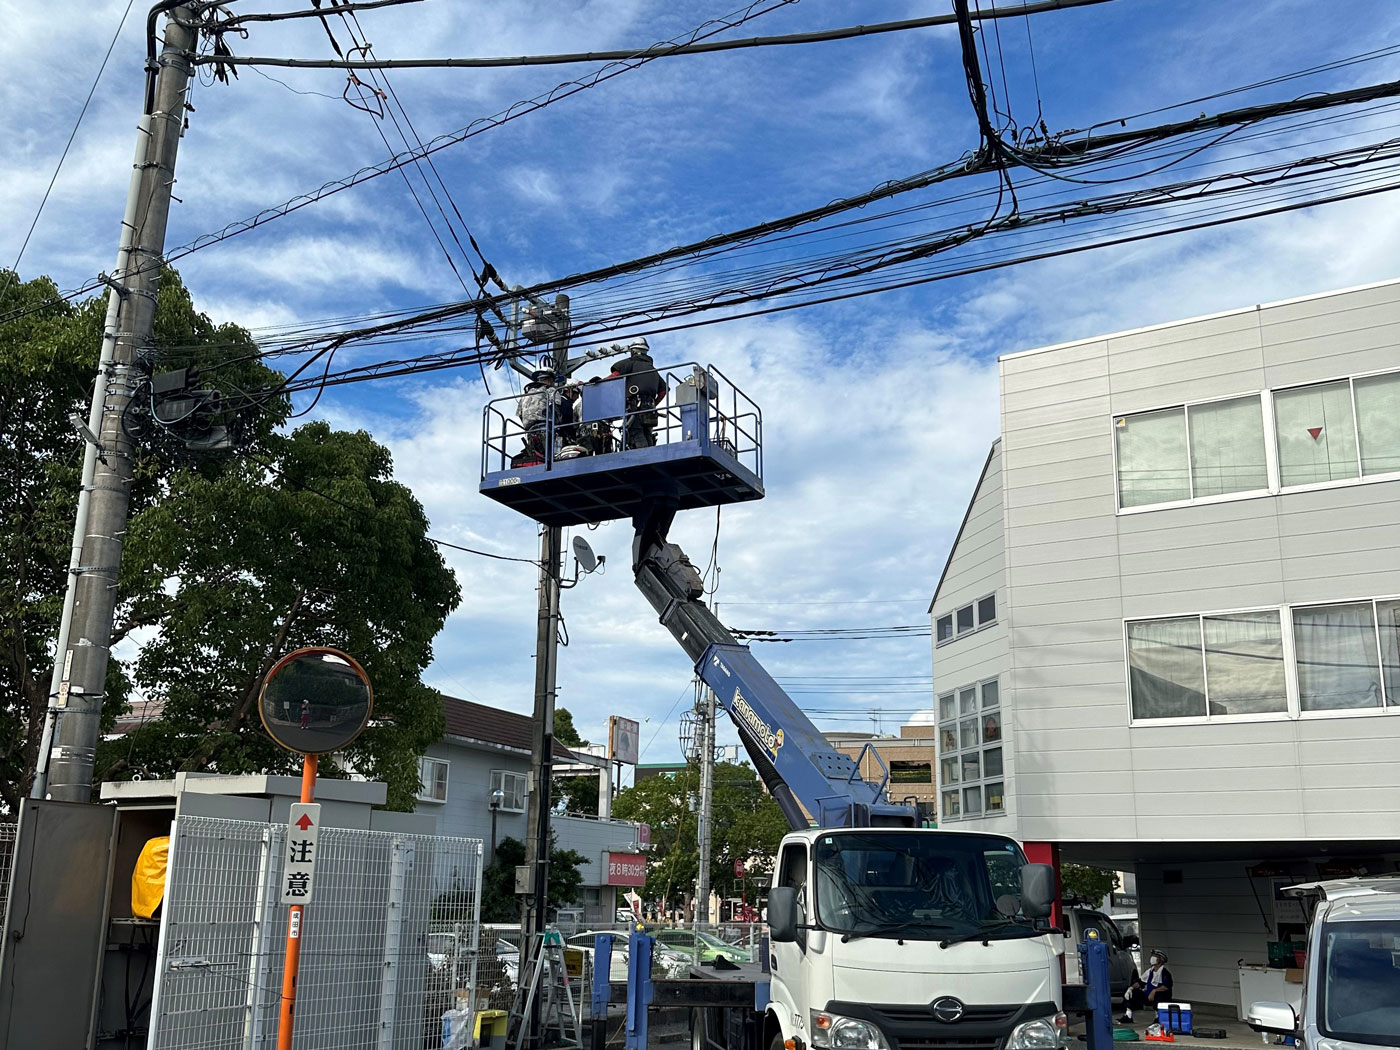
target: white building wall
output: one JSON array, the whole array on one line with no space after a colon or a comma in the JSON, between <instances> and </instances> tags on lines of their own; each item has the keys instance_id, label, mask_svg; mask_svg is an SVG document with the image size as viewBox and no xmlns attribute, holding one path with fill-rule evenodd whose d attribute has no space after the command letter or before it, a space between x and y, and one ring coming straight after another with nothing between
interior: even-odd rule
<instances>
[{"instance_id":1,"label":"white building wall","mask_svg":"<svg viewBox=\"0 0 1400 1050\"><path fill-rule=\"evenodd\" d=\"M1024 839L1046 841L1386 839L1400 826L1400 712L1186 725L1130 725L1123 619L1400 594L1400 481L1393 480L1126 513L1116 510L1113 417L1215 397L1400 367L1400 283L1390 283L1003 357L1001 393L1005 584L1002 619L1009 627L1010 671L1001 691L1012 718L1007 737L1014 754L1017 831ZM946 681L935 650L935 682Z\"/></svg>"},{"instance_id":2,"label":"white building wall","mask_svg":"<svg viewBox=\"0 0 1400 1050\"><path fill-rule=\"evenodd\" d=\"M935 627L932 658L934 709L937 713L940 696L995 678L1000 687L1006 812L992 816L950 818L943 807L942 793L962 785L945 783L942 776L941 762L934 762L940 797L939 825L968 830L980 829L1015 836L1017 820L1014 752L1007 739L1012 718L1007 696L1008 643L1004 604L1004 529L1002 496L1003 482L1001 441L994 442L931 607L931 621ZM936 628L938 620L970 605L989 595L996 596L998 616L996 622L940 644ZM940 732L939 757L944 755Z\"/></svg>"}]
</instances>

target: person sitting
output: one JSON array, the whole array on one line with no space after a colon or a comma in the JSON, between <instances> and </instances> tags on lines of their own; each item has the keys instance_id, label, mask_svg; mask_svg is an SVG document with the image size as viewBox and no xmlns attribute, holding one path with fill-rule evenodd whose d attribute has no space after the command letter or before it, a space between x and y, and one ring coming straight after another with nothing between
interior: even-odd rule
<instances>
[{"instance_id":1,"label":"person sitting","mask_svg":"<svg viewBox=\"0 0 1400 1050\"><path fill-rule=\"evenodd\" d=\"M639 337L628 345L629 356L613 365L608 378L626 378L624 445L626 449L653 447L656 443L656 428L659 422L657 407L666 397L668 390L649 353L649 346L645 337Z\"/></svg>"},{"instance_id":2,"label":"person sitting","mask_svg":"<svg viewBox=\"0 0 1400 1050\"><path fill-rule=\"evenodd\" d=\"M1155 1011L1158 1003L1169 1002L1172 998L1173 981L1171 971L1166 968L1167 956L1163 951L1153 951L1149 957L1149 967L1141 977L1135 977L1124 998L1126 1004L1125 1011L1121 1019L1125 1023L1131 1023L1133 1011L1137 1009L1149 1009Z\"/></svg>"}]
</instances>

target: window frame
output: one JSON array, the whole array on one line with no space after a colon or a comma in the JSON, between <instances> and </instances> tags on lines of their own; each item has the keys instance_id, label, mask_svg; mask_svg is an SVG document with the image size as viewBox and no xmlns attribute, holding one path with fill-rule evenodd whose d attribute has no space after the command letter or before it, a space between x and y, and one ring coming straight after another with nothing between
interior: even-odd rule
<instances>
[{"instance_id":1,"label":"window frame","mask_svg":"<svg viewBox=\"0 0 1400 1050\"><path fill-rule=\"evenodd\" d=\"M419 787L415 794L417 800L431 803L443 804L447 802L450 785L451 765L449 760L427 755L421 755L418 760L419 780ZM425 763L431 764L434 769L441 767L443 771L442 786L442 796L438 797L431 792L436 783L436 778L429 780L425 778Z\"/></svg>"},{"instance_id":2,"label":"window frame","mask_svg":"<svg viewBox=\"0 0 1400 1050\"><path fill-rule=\"evenodd\" d=\"M1400 480L1400 471L1370 474L1363 473L1359 415L1356 408L1355 382L1379 376L1400 375L1400 369L1385 368L1328 377L1214 397L1144 407L1125 412L1113 412L1108 417L1112 451L1112 480L1116 515L1147 513L1190 506L1204 505ZM1162 502L1126 508L1121 506L1122 495L1119 482L1119 461L1116 419L1180 408L1185 413L1188 490L1194 492L1194 481L1191 476L1189 410L1193 406L1241 399L1257 395L1261 401L1268 488ZM1350 390L1356 455L1357 477L1285 486L1281 477L1274 396L1279 393L1346 381Z\"/></svg>"},{"instance_id":3,"label":"window frame","mask_svg":"<svg viewBox=\"0 0 1400 1050\"><path fill-rule=\"evenodd\" d=\"M1265 389L1172 403L1111 414L1109 418L1113 465L1112 474L1116 515L1126 515L1175 508L1204 505L1263 497L1276 494L1278 490L1278 470L1277 447L1274 435L1273 399L1271 390ZM1267 488L1196 497L1191 455L1190 411L1192 407L1246 399L1252 396L1260 400ZM1173 500L1123 508L1120 481L1119 443L1117 436L1117 419L1168 411L1180 408L1185 432L1185 468L1190 496L1183 500Z\"/></svg>"},{"instance_id":4,"label":"window frame","mask_svg":"<svg viewBox=\"0 0 1400 1050\"><path fill-rule=\"evenodd\" d=\"M528 775L509 769L493 768L490 773L488 796L499 786L504 795L503 804L497 808L497 813L525 813L528 805ZM507 777L519 783L519 794L520 803L519 807L515 808L508 805L512 793L506 789ZM501 778L498 783L497 777Z\"/></svg>"},{"instance_id":5,"label":"window frame","mask_svg":"<svg viewBox=\"0 0 1400 1050\"><path fill-rule=\"evenodd\" d=\"M999 609L991 620L979 621L980 605L989 598L996 602L997 591L995 589L979 596L970 602L962 603L954 609L934 618L933 637L935 648L940 648L957 640L995 626L999 623ZM972 620L972 626L960 631L957 626L957 615L963 612L968 612ZM939 626L947 622L950 633L945 637L939 637Z\"/></svg>"},{"instance_id":6,"label":"window frame","mask_svg":"<svg viewBox=\"0 0 1400 1050\"><path fill-rule=\"evenodd\" d=\"M936 720L936 760L933 766L939 823L1005 816L1009 811L1006 803L1008 778L1005 768L1006 725L999 676L993 675L958 687L942 695L956 697L953 718ZM987 775L984 756L991 749L1001 752L1002 770L994 776ZM999 785L1003 804L999 810L987 809L987 789L993 785ZM969 746L963 746L962 731L964 722L976 723L977 741ZM994 714L998 724L998 738L992 742L985 739L985 718ZM996 686L997 702L995 706L983 706L983 691L990 685ZM978 776L970 780L963 778L964 762L975 757ZM966 716L962 712L962 694L973 691L974 710ZM968 812L965 793L969 791L975 792L980 801L976 812ZM957 746L949 750L942 747L942 733L951 729ZM957 797L958 813L947 813L946 796L951 793ZM950 780L944 776L944 765L951 761L957 773L956 779Z\"/></svg>"},{"instance_id":7,"label":"window frame","mask_svg":"<svg viewBox=\"0 0 1400 1050\"><path fill-rule=\"evenodd\" d=\"M1256 722L1301 721L1335 718L1380 717L1400 713L1400 696L1393 703L1385 682L1385 651L1383 647L1378 603L1400 601L1400 594L1376 595L1202 611L1124 618L1122 627L1124 685L1129 728L1144 728ZM1199 626L1204 618L1237 614L1273 611L1279 613L1287 706L1284 711L1225 715L1210 714L1208 674L1204 681L1206 696L1206 713L1201 716L1154 718L1135 717L1132 701L1128 624L1168 619L1196 618ZM1370 603L1378 658L1377 668L1381 684L1381 705L1377 707L1347 708L1306 711L1301 709L1296 648L1292 614L1295 609L1311 609Z\"/></svg>"}]
</instances>

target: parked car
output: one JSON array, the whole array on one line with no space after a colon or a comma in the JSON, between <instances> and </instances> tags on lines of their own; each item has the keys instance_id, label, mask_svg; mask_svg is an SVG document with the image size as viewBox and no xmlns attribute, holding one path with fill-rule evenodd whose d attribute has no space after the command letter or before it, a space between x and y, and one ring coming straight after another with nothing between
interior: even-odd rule
<instances>
[{"instance_id":1,"label":"parked car","mask_svg":"<svg viewBox=\"0 0 1400 1050\"><path fill-rule=\"evenodd\" d=\"M1137 967L1131 950L1138 946L1138 938L1126 936L1111 918L1099 911L1079 906L1068 906L1063 910L1070 929L1066 938L1066 972L1072 980L1084 981L1083 960L1078 957L1078 945L1083 942L1089 929L1097 930L1099 939L1108 946L1110 992L1116 1004L1137 977Z\"/></svg>"},{"instance_id":2,"label":"parked car","mask_svg":"<svg viewBox=\"0 0 1400 1050\"><path fill-rule=\"evenodd\" d=\"M629 944L627 933L616 931L582 932L568 938L566 942L570 947L581 949L591 960L596 947L596 938L601 935L612 938L609 980L622 982L628 979ZM653 972L659 971L667 977L681 977L693 959L687 954L667 948L659 944L653 949Z\"/></svg>"},{"instance_id":3,"label":"parked car","mask_svg":"<svg viewBox=\"0 0 1400 1050\"><path fill-rule=\"evenodd\" d=\"M654 936L659 943L683 953L692 960L704 963L723 957L732 962L751 962L751 955L747 950L728 944L716 937L701 931L677 929L658 930Z\"/></svg>"},{"instance_id":4,"label":"parked car","mask_svg":"<svg viewBox=\"0 0 1400 1050\"><path fill-rule=\"evenodd\" d=\"M1396 1046L1400 1025L1400 877L1382 877L1327 881L1288 887L1283 893L1303 900L1305 911L1311 906L1300 1011L1283 1002L1254 1002L1247 1008L1246 1019L1251 1028L1267 1035L1292 1036L1304 1050L1390 1050Z\"/></svg>"}]
</instances>

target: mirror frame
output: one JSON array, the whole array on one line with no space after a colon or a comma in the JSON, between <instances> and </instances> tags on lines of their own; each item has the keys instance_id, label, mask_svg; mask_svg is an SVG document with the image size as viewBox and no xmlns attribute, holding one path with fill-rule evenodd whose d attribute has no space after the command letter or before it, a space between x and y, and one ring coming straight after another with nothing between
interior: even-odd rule
<instances>
[{"instance_id":1,"label":"mirror frame","mask_svg":"<svg viewBox=\"0 0 1400 1050\"><path fill-rule=\"evenodd\" d=\"M360 663L342 650L327 646L309 646L294 650L280 658L265 675L258 694L257 703L259 719L270 738L281 747L298 754L326 754L341 750L356 740L367 727L373 714L374 704L374 691L369 677ZM305 752L297 748L289 747L267 723L264 713L264 704L268 687L283 668L298 659L311 655L330 655L342 660L352 668L365 687L367 702L365 715L360 725L353 734L335 747L313 752Z\"/></svg>"}]
</instances>

